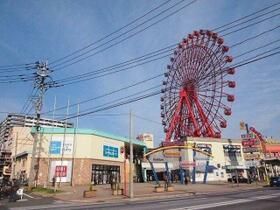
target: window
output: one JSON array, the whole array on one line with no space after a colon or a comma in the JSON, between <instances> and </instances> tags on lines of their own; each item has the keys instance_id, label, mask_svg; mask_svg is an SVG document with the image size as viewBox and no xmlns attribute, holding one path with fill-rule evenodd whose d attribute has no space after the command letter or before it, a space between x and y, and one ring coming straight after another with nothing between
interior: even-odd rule
<instances>
[{"instance_id":1,"label":"window","mask_svg":"<svg viewBox=\"0 0 280 210\"><path fill-rule=\"evenodd\" d=\"M115 147L104 145L103 148L103 156L106 157L118 158L118 149L119 148Z\"/></svg>"}]
</instances>

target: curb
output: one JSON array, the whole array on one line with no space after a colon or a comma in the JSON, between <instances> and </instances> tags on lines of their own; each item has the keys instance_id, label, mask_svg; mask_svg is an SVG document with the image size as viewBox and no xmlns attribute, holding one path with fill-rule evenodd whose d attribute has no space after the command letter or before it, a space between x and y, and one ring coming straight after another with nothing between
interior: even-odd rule
<instances>
[{"instance_id":1,"label":"curb","mask_svg":"<svg viewBox=\"0 0 280 210\"><path fill-rule=\"evenodd\" d=\"M81 200L77 199L69 200L54 197L54 199L63 201L69 203L88 203L95 204L108 203L106 204L115 203L129 202L138 201L142 201L146 200L147 201L157 199L172 198L189 197L193 196L210 195L220 195L238 191L243 192L250 191L256 189L262 189L263 187L264 186L249 187L251 188L243 189L236 186L237 187L233 190L229 190L221 192L217 192L213 191L209 192L181 191L176 191L171 194L162 193L162 194L157 193L159 194L154 193L139 195L140 196L135 196L135 198L131 199L125 196L112 198L102 199L102 198L94 200L87 199Z\"/></svg>"}]
</instances>

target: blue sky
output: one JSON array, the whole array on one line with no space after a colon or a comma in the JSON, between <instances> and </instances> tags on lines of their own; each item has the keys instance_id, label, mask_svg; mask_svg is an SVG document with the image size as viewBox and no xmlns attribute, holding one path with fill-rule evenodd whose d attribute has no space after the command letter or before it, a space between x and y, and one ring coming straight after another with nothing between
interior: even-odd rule
<instances>
[{"instance_id":1,"label":"blue sky","mask_svg":"<svg viewBox=\"0 0 280 210\"><path fill-rule=\"evenodd\" d=\"M56 1L28 0L24 1L2 0L0 4L0 65L5 65L34 62L40 59L48 59L50 62L99 39L122 26L163 2L159 0L105 0ZM53 79L60 79L64 77L86 72L125 61L178 42L185 36L195 30L214 28L277 2L278 1L224 0L198 0L197 2L171 17L126 41L110 49L77 64L52 74ZM233 115L228 118L228 127L223 130L222 136L226 138L235 138L240 137L239 122L243 120L256 127L266 136L280 137L280 84L280 71L279 55L238 69L234 79L237 83L237 88L233 91L236 96L236 100L232 106ZM52 108L55 95L57 99L57 106L63 106L67 104L67 98L72 103L100 95L164 72L170 59L166 58L155 62L138 67L133 70L120 73L70 86L48 90L45 98L44 111ZM19 83L17 84L1 84L0 112L19 112L32 88L32 83ZM125 136L128 136L128 115L118 116L88 116L80 119L80 127L97 129ZM103 113L128 113L130 109L138 115L161 122L160 113L160 95L141 101L110 110ZM277 17L258 25L225 37L225 42L230 45L273 27L280 23L279 15ZM81 110L96 106L118 98L162 83L163 77L112 96L81 105ZM155 134L157 145L164 136L162 125L134 118L134 134L145 132L151 132ZM230 52L234 56L279 38L280 30L278 29L264 36L235 48ZM66 110L60 110L59 114L65 114ZM76 108L72 108L70 112L76 112Z\"/></svg>"}]
</instances>

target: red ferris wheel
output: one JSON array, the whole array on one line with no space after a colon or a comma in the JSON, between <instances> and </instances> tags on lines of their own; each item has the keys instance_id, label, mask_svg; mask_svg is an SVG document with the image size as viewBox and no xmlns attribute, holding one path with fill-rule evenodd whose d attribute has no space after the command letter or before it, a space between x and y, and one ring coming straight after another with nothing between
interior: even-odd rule
<instances>
[{"instance_id":1,"label":"red ferris wheel","mask_svg":"<svg viewBox=\"0 0 280 210\"><path fill-rule=\"evenodd\" d=\"M170 63L167 67L167 71L164 75L165 77L163 93L161 100L161 112L162 122L166 136L165 141L180 141L188 136L197 137L206 137L221 138L221 128L225 128L228 126L224 115L231 115L230 103L234 101L235 97L231 94L225 92L225 88L235 88L236 84L235 81L228 80L227 77L235 73L235 69L227 65L234 59L228 55L229 47L224 44L224 40L218 34L208 30L200 30L188 35L177 47L174 52L174 56L170 58Z\"/></svg>"}]
</instances>

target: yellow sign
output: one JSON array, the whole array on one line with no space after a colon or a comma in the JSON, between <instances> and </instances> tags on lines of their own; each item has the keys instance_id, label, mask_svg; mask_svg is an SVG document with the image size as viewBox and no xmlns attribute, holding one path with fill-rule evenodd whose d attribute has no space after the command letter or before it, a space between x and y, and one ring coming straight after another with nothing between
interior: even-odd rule
<instances>
[{"instance_id":1,"label":"yellow sign","mask_svg":"<svg viewBox=\"0 0 280 210\"><path fill-rule=\"evenodd\" d=\"M164 151L164 155L165 157L174 158L178 158L182 155L181 154L178 150L178 152L174 151Z\"/></svg>"}]
</instances>

